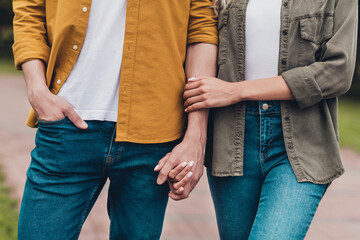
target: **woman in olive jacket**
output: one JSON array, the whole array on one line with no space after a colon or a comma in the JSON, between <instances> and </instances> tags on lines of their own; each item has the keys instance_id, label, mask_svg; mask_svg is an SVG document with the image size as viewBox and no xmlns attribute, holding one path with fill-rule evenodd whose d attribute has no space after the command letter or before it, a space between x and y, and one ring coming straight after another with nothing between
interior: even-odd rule
<instances>
[{"instance_id":1,"label":"woman in olive jacket","mask_svg":"<svg viewBox=\"0 0 360 240\"><path fill-rule=\"evenodd\" d=\"M337 106L337 97L346 92L350 87L355 65L357 26L357 0L215 0L215 7L219 15L219 33L220 39L218 61L218 78L198 77L191 79L185 87L185 111L189 112L206 108L212 108L208 141L206 162L210 187L215 207L220 235L221 239L271 239L282 240L303 239L327 186L344 172L340 157L338 141Z\"/></svg>"}]
</instances>

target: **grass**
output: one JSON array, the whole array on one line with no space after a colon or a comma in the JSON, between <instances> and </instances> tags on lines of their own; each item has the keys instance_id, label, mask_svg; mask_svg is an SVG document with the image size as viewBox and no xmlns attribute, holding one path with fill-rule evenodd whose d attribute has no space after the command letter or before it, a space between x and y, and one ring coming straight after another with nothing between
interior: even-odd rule
<instances>
[{"instance_id":1,"label":"grass","mask_svg":"<svg viewBox=\"0 0 360 240\"><path fill-rule=\"evenodd\" d=\"M17 205L16 201L12 199L9 195L9 190L7 186L5 185L4 180L4 176L1 171L1 168L0 171L0 240L16 240L17 238L17 226L18 216Z\"/></svg>"},{"instance_id":2,"label":"grass","mask_svg":"<svg viewBox=\"0 0 360 240\"><path fill-rule=\"evenodd\" d=\"M21 74L21 72L16 70L13 60L9 58L8 59L4 58L0 58L0 73L3 74Z\"/></svg>"},{"instance_id":3,"label":"grass","mask_svg":"<svg viewBox=\"0 0 360 240\"><path fill-rule=\"evenodd\" d=\"M341 147L345 147L353 149L360 152L360 109L359 107L360 101L354 101L346 99L340 99L339 104L339 127L340 143Z\"/></svg>"}]
</instances>

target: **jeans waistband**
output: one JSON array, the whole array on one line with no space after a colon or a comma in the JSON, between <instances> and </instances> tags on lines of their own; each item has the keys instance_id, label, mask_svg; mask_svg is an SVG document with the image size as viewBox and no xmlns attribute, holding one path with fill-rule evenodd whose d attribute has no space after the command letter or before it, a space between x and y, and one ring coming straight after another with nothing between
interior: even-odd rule
<instances>
[{"instance_id":1,"label":"jeans waistband","mask_svg":"<svg viewBox=\"0 0 360 240\"><path fill-rule=\"evenodd\" d=\"M247 102L246 103L246 113L264 114L271 113L280 113L281 111L280 102L278 101L249 101Z\"/></svg>"}]
</instances>

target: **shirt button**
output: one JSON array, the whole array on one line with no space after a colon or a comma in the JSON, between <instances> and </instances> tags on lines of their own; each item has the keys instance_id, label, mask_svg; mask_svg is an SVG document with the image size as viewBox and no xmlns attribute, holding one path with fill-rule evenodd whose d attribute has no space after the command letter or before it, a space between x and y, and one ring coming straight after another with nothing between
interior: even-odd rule
<instances>
[{"instance_id":1,"label":"shirt button","mask_svg":"<svg viewBox=\"0 0 360 240\"><path fill-rule=\"evenodd\" d=\"M78 50L78 46L77 45L73 45L73 50L76 50L74 51Z\"/></svg>"},{"instance_id":2,"label":"shirt button","mask_svg":"<svg viewBox=\"0 0 360 240\"><path fill-rule=\"evenodd\" d=\"M287 63L286 59L283 59L281 62L282 65L286 65Z\"/></svg>"},{"instance_id":3,"label":"shirt button","mask_svg":"<svg viewBox=\"0 0 360 240\"><path fill-rule=\"evenodd\" d=\"M287 7L288 6L288 2L285 2L284 5L284 7Z\"/></svg>"},{"instance_id":4,"label":"shirt button","mask_svg":"<svg viewBox=\"0 0 360 240\"><path fill-rule=\"evenodd\" d=\"M87 7L84 6L82 9L82 10L85 14L88 10Z\"/></svg>"},{"instance_id":5,"label":"shirt button","mask_svg":"<svg viewBox=\"0 0 360 240\"><path fill-rule=\"evenodd\" d=\"M293 146L291 145L288 146L289 149L293 149Z\"/></svg>"},{"instance_id":6,"label":"shirt button","mask_svg":"<svg viewBox=\"0 0 360 240\"><path fill-rule=\"evenodd\" d=\"M262 105L262 109L264 110L267 110L269 107L269 105L265 103Z\"/></svg>"},{"instance_id":7,"label":"shirt button","mask_svg":"<svg viewBox=\"0 0 360 240\"><path fill-rule=\"evenodd\" d=\"M285 30L281 33L285 36L289 33L287 32L289 31Z\"/></svg>"},{"instance_id":8,"label":"shirt button","mask_svg":"<svg viewBox=\"0 0 360 240\"><path fill-rule=\"evenodd\" d=\"M285 119L285 121L289 121L290 119L291 118L287 116L283 119Z\"/></svg>"},{"instance_id":9,"label":"shirt button","mask_svg":"<svg viewBox=\"0 0 360 240\"><path fill-rule=\"evenodd\" d=\"M61 80L59 78L57 81L58 86L59 85L61 84Z\"/></svg>"}]
</instances>

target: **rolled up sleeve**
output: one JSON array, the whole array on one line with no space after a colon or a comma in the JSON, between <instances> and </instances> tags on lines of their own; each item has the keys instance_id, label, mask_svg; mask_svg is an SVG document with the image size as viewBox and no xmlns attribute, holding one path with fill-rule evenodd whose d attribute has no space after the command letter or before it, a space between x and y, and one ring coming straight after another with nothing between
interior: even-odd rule
<instances>
[{"instance_id":1,"label":"rolled up sleeve","mask_svg":"<svg viewBox=\"0 0 360 240\"><path fill-rule=\"evenodd\" d=\"M189 23L187 44L196 43L205 43L218 44L217 20L217 18L212 8L212 2L209 0L191 0L191 5Z\"/></svg>"},{"instance_id":2,"label":"rolled up sleeve","mask_svg":"<svg viewBox=\"0 0 360 240\"><path fill-rule=\"evenodd\" d=\"M326 43L324 55L322 61L314 63L308 66L291 69L281 74L285 80L300 108L304 108L309 107L319 102L323 99L333 98L341 95L348 91L351 85L352 79L354 73L356 58L357 35L358 23L358 5L357 0L353 0L345 1L339 0L335 9L334 26L334 33L331 39Z\"/></svg>"},{"instance_id":3,"label":"rolled up sleeve","mask_svg":"<svg viewBox=\"0 0 360 240\"><path fill-rule=\"evenodd\" d=\"M21 64L32 59L41 59L46 65L49 59L50 49L47 37L46 27L45 4L45 0L13 0L13 10L15 15L13 23L14 31L14 37L13 52L15 61L15 65L18 70L21 70Z\"/></svg>"}]
</instances>

